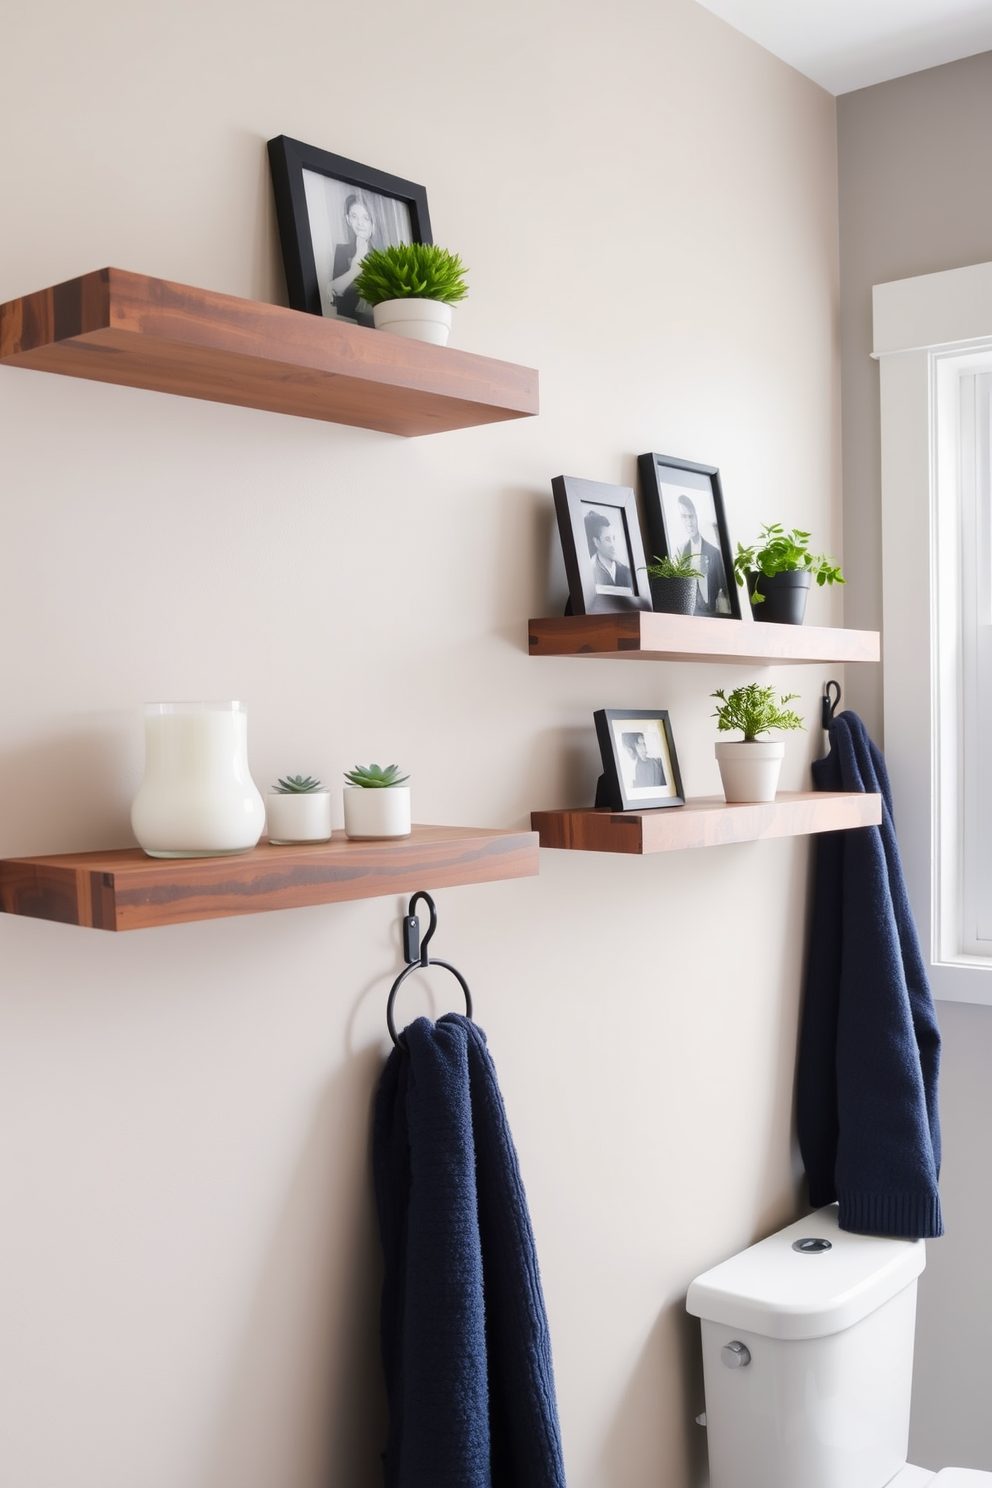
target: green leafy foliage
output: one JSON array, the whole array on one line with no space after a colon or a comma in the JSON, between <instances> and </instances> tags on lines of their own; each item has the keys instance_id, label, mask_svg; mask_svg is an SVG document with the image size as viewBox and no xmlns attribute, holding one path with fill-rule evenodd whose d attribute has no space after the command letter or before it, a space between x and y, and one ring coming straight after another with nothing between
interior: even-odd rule
<instances>
[{"instance_id":1,"label":"green leafy foliage","mask_svg":"<svg viewBox=\"0 0 992 1488\"><path fill-rule=\"evenodd\" d=\"M826 554L814 555L808 549L810 534L799 529L786 533L780 524L764 524L757 544L746 548L739 543L734 560L735 575L738 586L744 586L749 575L763 574L768 577L786 571L807 570L819 586L845 583L840 567ZM762 604L766 596L756 591L750 595L752 605Z\"/></svg>"},{"instance_id":2,"label":"green leafy foliage","mask_svg":"<svg viewBox=\"0 0 992 1488\"><path fill-rule=\"evenodd\" d=\"M393 763L384 769L374 763L367 767L357 766L345 773L345 778L351 785L363 788L386 788L402 784L409 779L409 775L400 775L400 767Z\"/></svg>"},{"instance_id":3,"label":"green leafy foliage","mask_svg":"<svg viewBox=\"0 0 992 1488\"><path fill-rule=\"evenodd\" d=\"M362 261L361 270L353 284L362 299L371 306L393 299L406 298L426 299L448 304L456 304L467 296L468 288L464 278L466 270L459 257L436 245L404 244L369 251Z\"/></svg>"},{"instance_id":4,"label":"green leafy foliage","mask_svg":"<svg viewBox=\"0 0 992 1488\"><path fill-rule=\"evenodd\" d=\"M698 578L702 575L693 565L693 555L689 552L684 552L676 557L667 556L663 558L659 558L655 555L651 564L647 565L647 571L650 576L658 578Z\"/></svg>"},{"instance_id":5,"label":"green leafy foliage","mask_svg":"<svg viewBox=\"0 0 992 1488\"><path fill-rule=\"evenodd\" d=\"M774 688L752 684L732 690L729 696L721 688L710 695L720 701L714 715L718 719L718 731L742 730L745 742L755 742L758 735L773 730L806 729L798 714L786 706L799 695L795 694L782 695L777 701Z\"/></svg>"},{"instance_id":6,"label":"green leafy foliage","mask_svg":"<svg viewBox=\"0 0 992 1488\"><path fill-rule=\"evenodd\" d=\"M285 794L299 794L316 792L322 789L320 781L310 776L304 777L297 775L280 779L273 789L274 793Z\"/></svg>"}]
</instances>

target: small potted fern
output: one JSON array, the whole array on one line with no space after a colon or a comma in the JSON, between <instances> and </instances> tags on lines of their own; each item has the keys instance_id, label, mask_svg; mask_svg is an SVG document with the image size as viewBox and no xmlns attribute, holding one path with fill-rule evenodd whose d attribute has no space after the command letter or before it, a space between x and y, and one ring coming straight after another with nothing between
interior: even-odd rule
<instances>
[{"instance_id":1,"label":"small potted fern","mask_svg":"<svg viewBox=\"0 0 992 1488\"><path fill-rule=\"evenodd\" d=\"M354 285L361 298L371 305L375 327L391 333L440 345L447 344L451 326L451 307L464 299L468 292L464 277L466 270L458 256L439 246L427 244L404 244L368 251Z\"/></svg>"},{"instance_id":2,"label":"small potted fern","mask_svg":"<svg viewBox=\"0 0 992 1488\"><path fill-rule=\"evenodd\" d=\"M383 769L376 764L357 766L345 773L344 806L345 832L349 839L360 841L408 837L411 833L411 812L410 789L405 783L410 777L401 774L398 766L394 764Z\"/></svg>"},{"instance_id":3,"label":"small potted fern","mask_svg":"<svg viewBox=\"0 0 992 1488\"><path fill-rule=\"evenodd\" d=\"M280 845L328 841L331 837L331 795L318 779L296 775L280 779L268 794L266 802L266 818L269 841L273 844Z\"/></svg>"},{"instance_id":4,"label":"small potted fern","mask_svg":"<svg viewBox=\"0 0 992 1488\"><path fill-rule=\"evenodd\" d=\"M694 614L700 571L694 567L694 557L688 550L675 556L657 557L647 567L650 583L653 607L656 612L690 615Z\"/></svg>"},{"instance_id":5,"label":"small potted fern","mask_svg":"<svg viewBox=\"0 0 992 1488\"><path fill-rule=\"evenodd\" d=\"M733 690L728 696L722 688L710 695L719 701L715 712L720 732L741 731L744 735L743 741L718 742L715 747L723 784L725 799L729 802L774 801L785 748L783 741L760 740L757 736L775 730L787 731L805 728L801 718L787 706L799 695L789 694L776 698L774 688L751 684Z\"/></svg>"}]
</instances>

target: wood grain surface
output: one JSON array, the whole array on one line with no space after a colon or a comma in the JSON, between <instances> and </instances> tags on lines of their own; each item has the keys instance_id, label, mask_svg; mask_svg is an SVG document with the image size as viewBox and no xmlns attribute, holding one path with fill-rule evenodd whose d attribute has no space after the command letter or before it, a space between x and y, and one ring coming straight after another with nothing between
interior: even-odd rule
<instances>
[{"instance_id":1,"label":"wood grain surface","mask_svg":"<svg viewBox=\"0 0 992 1488\"><path fill-rule=\"evenodd\" d=\"M438 347L352 324L108 268L0 305L0 363L357 426L408 436L474 426L538 413L538 374L533 370L448 347Z\"/></svg>"},{"instance_id":2,"label":"wood grain surface","mask_svg":"<svg viewBox=\"0 0 992 1488\"><path fill-rule=\"evenodd\" d=\"M778 794L774 802L729 804L721 797L691 798L685 806L644 811L613 812L599 808L532 812L532 827L538 832L541 847L582 851L649 854L878 825L881 820L881 796L868 794L798 792Z\"/></svg>"},{"instance_id":3,"label":"wood grain surface","mask_svg":"<svg viewBox=\"0 0 992 1488\"><path fill-rule=\"evenodd\" d=\"M774 664L868 662L879 661L879 634L874 632L646 612L621 613L533 619L529 621L529 649L531 656L564 656L621 657L628 659Z\"/></svg>"},{"instance_id":4,"label":"wood grain surface","mask_svg":"<svg viewBox=\"0 0 992 1488\"><path fill-rule=\"evenodd\" d=\"M106 930L129 930L212 918L528 876L539 872L537 833L416 825L410 838L373 842L352 842L337 831L329 843L274 847L265 840L250 852L227 857L187 859L151 859L139 849L0 860L0 911Z\"/></svg>"}]
</instances>

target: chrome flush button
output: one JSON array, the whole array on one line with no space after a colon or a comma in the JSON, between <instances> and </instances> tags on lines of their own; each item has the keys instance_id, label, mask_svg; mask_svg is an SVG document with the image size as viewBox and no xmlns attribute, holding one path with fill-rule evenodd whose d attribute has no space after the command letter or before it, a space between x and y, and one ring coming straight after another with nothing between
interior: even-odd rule
<instances>
[{"instance_id":1,"label":"chrome flush button","mask_svg":"<svg viewBox=\"0 0 992 1488\"><path fill-rule=\"evenodd\" d=\"M805 1237L796 1241L791 1245L794 1251L804 1254L819 1254L828 1251L832 1248L832 1243L824 1238L814 1237Z\"/></svg>"},{"instance_id":2,"label":"chrome flush button","mask_svg":"<svg viewBox=\"0 0 992 1488\"><path fill-rule=\"evenodd\" d=\"M751 1355L749 1349L741 1341L732 1341L721 1348L721 1360L726 1367L735 1369L745 1367L751 1363Z\"/></svg>"}]
</instances>

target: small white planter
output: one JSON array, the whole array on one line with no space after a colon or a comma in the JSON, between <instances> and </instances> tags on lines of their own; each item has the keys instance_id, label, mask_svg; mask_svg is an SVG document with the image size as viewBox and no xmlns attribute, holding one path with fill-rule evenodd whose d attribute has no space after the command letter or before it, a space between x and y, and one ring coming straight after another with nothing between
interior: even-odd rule
<instances>
[{"instance_id":1,"label":"small white planter","mask_svg":"<svg viewBox=\"0 0 992 1488\"><path fill-rule=\"evenodd\" d=\"M726 802L757 802L774 800L785 749L783 741L719 742L714 746L721 774Z\"/></svg>"},{"instance_id":2,"label":"small white planter","mask_svg":"<svg viewBox=\"0 0 992 1488\"><path fill-rule=\"evenodd\" d=\"M411 794L409 786L394 786L382 788L366 788L346 786L344 790L344 814L346 835L353 840L371 840L406 837L411 834Z\"/></svg>"},{"instance_id":3,"label":"small white planter","mask_svg":"<svg viewBox=\"0 0 992 1488\"><path fill-rule=\"evenodd\" d=\"M373 318L375 327L390 333L439 345L446 345L450 334L452 306L436 301L407 297L382 302L373 306Z\"/></svg>"},{"instance_id":4,"label":"small white planter","mask_svg":"<svg viewBox=\"0 0 992 1488\"><path fill-rule=\"evenodd\" d=\"M270 842L279 845L328 841L332 832L331 792L321 791L291 793L271 792L266 799L266 823Z\"/></svg>"}]
</instances>

